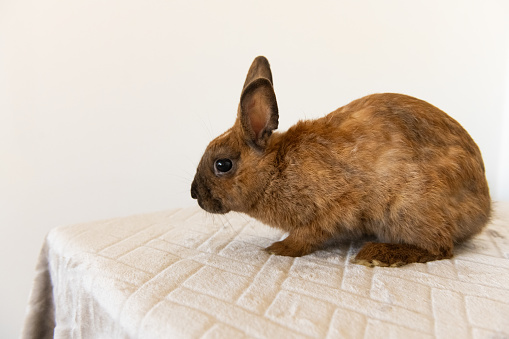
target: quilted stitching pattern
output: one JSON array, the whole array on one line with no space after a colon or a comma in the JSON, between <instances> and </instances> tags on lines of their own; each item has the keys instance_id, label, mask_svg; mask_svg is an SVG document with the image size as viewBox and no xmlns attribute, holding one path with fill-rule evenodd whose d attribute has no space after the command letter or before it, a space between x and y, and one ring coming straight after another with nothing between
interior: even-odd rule
<instances>
[{"instance_id":1,"label":"quilted stitching pattern","mask_svg":"<svg viewBox=\"0 0 509 339\"><path fill-rule=\"evenodd\" d=\"M63 337L84 336L88 331L98 337L126 337L233 338L242 337L265 338L385 338L389 337L408 338L509 338L509 233L506 216L495 219L487 230L470 242L457 249L453 259L395 268L368 268L349 263L362 244L347 244L299 258L271 256L261 250L284 235L242 215L210 216L196 208L176 210L54 229L48 236L48 255L55 296L57 325L56 334ZM83 307L84 303L93 305L92 309ZM63 303L61 295L67 296Z\"/></svg>"}]
</instances>

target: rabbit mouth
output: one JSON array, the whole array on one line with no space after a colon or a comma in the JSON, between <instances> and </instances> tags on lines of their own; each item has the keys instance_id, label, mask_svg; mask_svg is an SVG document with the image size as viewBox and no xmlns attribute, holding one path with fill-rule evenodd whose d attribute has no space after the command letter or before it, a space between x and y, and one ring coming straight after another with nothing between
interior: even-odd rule
<instances>
[{"instance_id":1,"label":"rabbit mouth","mask_svg":"<svg viewBox=\"0 0 509 339\"><path fill-rule=\"evenodd\" d=\"M196 178L191 185L191 197L197 200L199 206L204 210L210 213L219 214L224 214L230 211L229 209L225 207L223 203L219 200L213 197L211 193L209 188L205 185L198 185Z\"/></svg>"},{"instance_id":2,"label":"rabbit mouth","mask_svg":"<svg viewBox=\"0 0 509 339\"><path fill-rule=\"evenodd\" d=\"M197 201L199 206L204 210L210 213L219 214L224 214L228 212L230 211L226 208L224 206L219 200L212 198L205 200L199 199L198 197Z\"/></svg>"}]
</instances>

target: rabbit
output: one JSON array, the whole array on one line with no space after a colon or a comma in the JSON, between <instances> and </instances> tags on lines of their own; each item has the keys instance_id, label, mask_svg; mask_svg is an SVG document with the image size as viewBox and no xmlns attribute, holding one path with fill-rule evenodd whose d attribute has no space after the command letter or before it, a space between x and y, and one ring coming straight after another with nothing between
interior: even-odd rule
<instances>
[{"instance_id":1,"label":"rabbit","mask_svg":"<svg viewBox=\"0 0 509 339\"><path fill-rule=\"evenodd\" d=\"M206 212L222 214L232 211L244 213L268 225L287 232L288 236L265 249L271 254L296 257L309 254L338 238L377 238L376 242L366 242L352 261L361 265L391 267L451 258L455 244L465 241L481 231L491 218L491 201L480 149L461 125L435 106L410 96L392 93L374 94L358 99L318 119L299 121L285 132L277 132L279 115L269 61L260 55L253 62L248 72L240 98L236 120L233 127L210 142L199 163L191 188L191 195Z\"/></svg>"}]
</instances>

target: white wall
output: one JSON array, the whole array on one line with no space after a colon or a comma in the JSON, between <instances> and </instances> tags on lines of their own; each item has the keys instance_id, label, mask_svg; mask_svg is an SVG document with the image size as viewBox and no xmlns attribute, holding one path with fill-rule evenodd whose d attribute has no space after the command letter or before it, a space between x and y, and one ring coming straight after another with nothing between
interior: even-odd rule
<instances>
[{"instance_id":1,"label":"white wall","mask_svg":"<svg viewBox=\"0 0 509 339\"><path fill-rule=\"evenodd\" d=\"M507 161L509 120L509 1L314 1L311 7L297 1L148 1L134 0L108 1L4 0L0 5L0 180L1 269L2 275L0 313L2 338L15 337L20 328L38 251L48 230L55 226L194 204L188 194L195 167L208 141L233 123L237 102L246 71L255 55L264 54L271 61L279 104L281 129L286 129L298 119L317 117L368 93L390 91L410 94L426 100L443 109L463 124L478 143L483 153L494 198L509 200L508 165Z\"/></svg>"}]
</instances>

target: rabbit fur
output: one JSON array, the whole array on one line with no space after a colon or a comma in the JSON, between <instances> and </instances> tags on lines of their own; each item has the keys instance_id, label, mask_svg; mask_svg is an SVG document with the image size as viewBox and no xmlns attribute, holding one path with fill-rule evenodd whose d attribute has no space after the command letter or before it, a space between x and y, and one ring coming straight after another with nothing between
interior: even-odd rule
<instances>
[{"instance_id":1,"label":"rabbit fur","mask_svg":"<svg viewBox=\"0 0 509 339\"><path fill-rule=\"evenodd\" d=\"M375 236L379 242L367 242L353 261L369 266L398 266L414 262L424 262L452 257L454 244L464 241L481 231L490 219L491 201L480 149L460 124L439 109L426 102L406 95L389 93L369 95L348 104L319 119L300 121L285 132L274 132L278 126L278 110L270 66L266 58L259 56L252 62L243 88L234 126L212 141L204 153L191 186L191 195L204 210L213 213L241 212L289 233L284 240L276 242L266 249L269 253L287 256L303 256L321 248L327 241L343 236L354 237Z\"/></svg>"}]
</instances>

